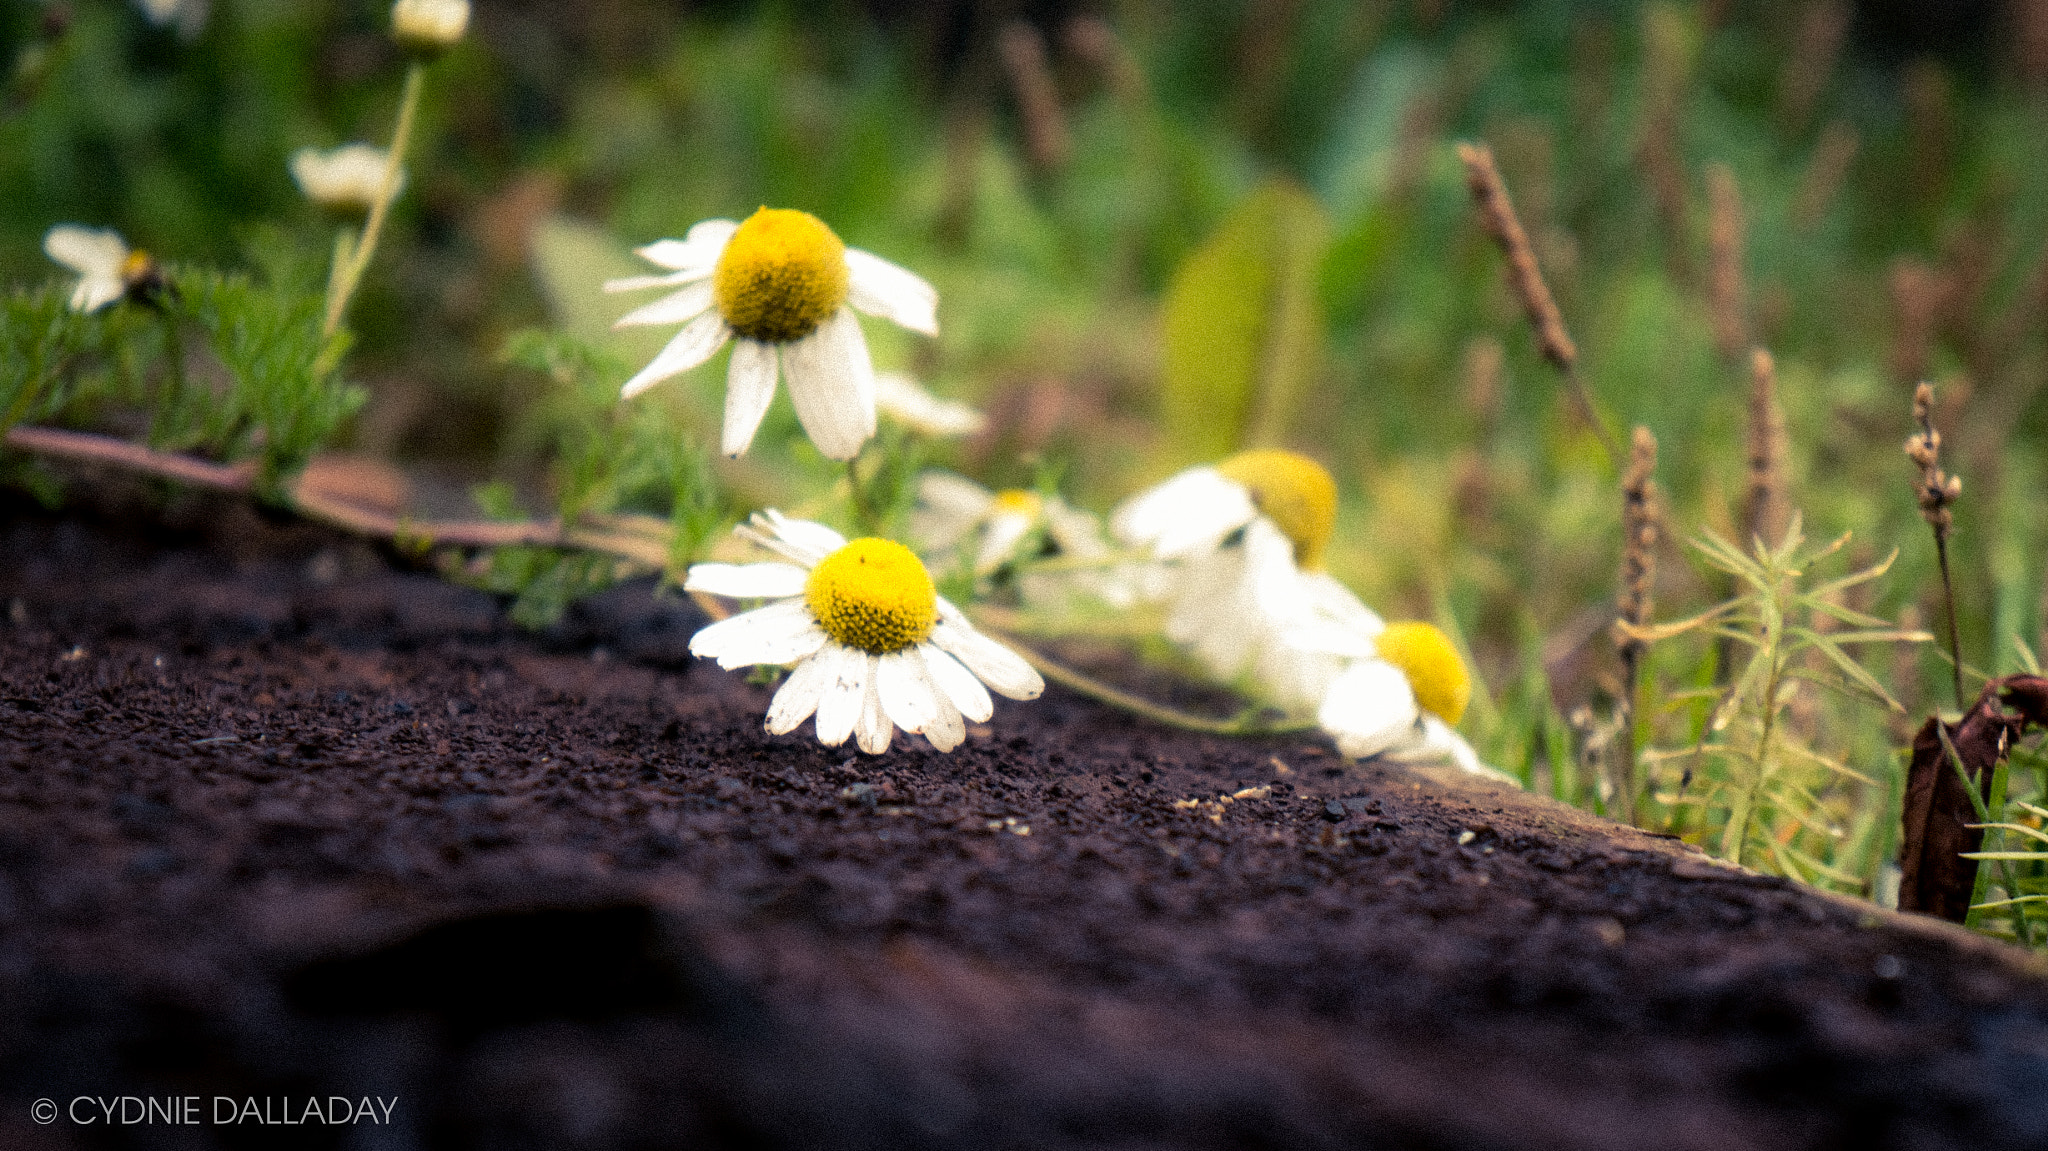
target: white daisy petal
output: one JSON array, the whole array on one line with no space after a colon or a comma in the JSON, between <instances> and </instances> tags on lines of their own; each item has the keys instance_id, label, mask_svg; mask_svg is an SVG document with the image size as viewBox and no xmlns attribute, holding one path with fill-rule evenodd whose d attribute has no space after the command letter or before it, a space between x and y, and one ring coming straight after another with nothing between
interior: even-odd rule
<instances>
[{"instance_id":1,"label":"white daisy petal","mask_svg":"<svg viewBox=\"0 0 2048 1151\"><path fill-rule=\"evenodd\" d=\"M715 659L721 667L729 669L757 664L784 665L810 656L825 646L826 638L801 598L771 604L707 626L692 637L690 651L698 657Z\"/></svg>"},{"instance_id":2,"label":"white daisy petal","mask_svg":"<svg viewBox=\"0 0 2048 1151\"><path fill-rule=\"evenodd\" d=\"M850 276L849 303L860 311L892 321L906 328L928 336L938 336L936 315L937 292L928 282L905 269L865 251L849 248L846 257Z\"/></svg>"},{"instance_id":3,"label":"white daisy petal","mask_svg":"<svg viewBox=\"0 0 2048 1151\"><path fill-rule=\"evenodd\" d=\"M1021 656L978 632L959 610L942 597L937 601L941 619L931 634L931 643L955 657L993 691L1013 699L1026 700L1037 698L1045 690L1042 678Z\"/></svg>"},{"instance_id":4,"label":"white daisy petal","mask_svg":"<svg viewBox=\"0 0 2048 1151\"><path fill-rule=\"evenodd\" d=\"M1407 676L1392 665L1377 659L1356 662L1333 682L1318 712L1319 725L1334 737L1341 752L1349 757L1367 757L1407 743L1416 737L1419 713Z\"/></svg>"},{"instance_id":5,"label":"white daisy petal","mask_svg":"<svg viewBox=\"0 0 2048 1151\"><path fill-rule=\"evenodd\" d=\"M708 280L691 284L676 292L629 312L613 323L614 328L679 323L695 319L713 306L713 289Z\"/></svg>"},{"instance_id":6,"label":"white daisy petal","mask_svg":"<svg viewBox=\"0 0 2048 1151\"><path fill-rule=\"evenodd\" d=\"M857 745L866 754L879 755L887 751L891 743L894 729L880 702L875 658L869 657L869 681L855 732Z\"/></svg>"},{"instance_id":7,"label":"white daisy petal","mask_svg":"<svg viewBox=\"0 0 2048 1151\"><path fill-rule=\"evenodd\" d=\"M1002 512L990 517L984 527L982 542L976 556L975 567L977 574L988 574L1012 558L1021 542L1037 523L1036 515L1019 512Z\"/></svg>"},{"instance_id":8,"label":"white daisy petal","mask_svg":"<svg viewBox=\"0 0 2048 1151\"><path fill-rule=\"evenodd\" d=\"M813 521L792 519L771 508L760 515L772 533L786 544L802 549L815 555L816 559L808 561L813 564L847 545L847 539L835 530Z\"/></svg>"},{"instance_id":9,"label":"white daisy petal","mask_svg":"<svg viewBox=\"0 0 2048 1151\"><path fill-rule=\"evenodd\" d=\"M770 735L785 735L794 730L815 712L830 678L836 670L836 661L820 655L805 660L794 669L775 694L764 722L765 729Z\"/></svg>"},{"instance_id":10,"label":"white daisy petal","mask_svg":"<svg viewBox=\"0 0 2048 1151\"><path fill-rule=\"evenodd\" d=\"M935 713L922 732L934 748L942 752L949 752L965 740L965 724L961 712L942 687L934 691ZM935 650L922 645L909 653L928 670L931 663L926 653L944 656Z\"/></svg>"},{"instance_id":11,"label":"white daisy petal","mask_svg":"<svg viewBox=\"0 0 2048 1151\"><path fill-rule=\"evenodd\" d=\"M52 260L84 276L118 277L120 266L127 259L130 250L119 234L109 229L95 229L69 224L54 226L47 232L44 241L44 250Z\"/></svg>"},{"instance_id":12,"label":"white daisy petal","mask_svg":"<svg viewBox=\"0 0 2048 1151\"><path fill-rule=\"evenodd\" d=\"M721 445L723 453L736 458L748 449L774 397L778 368L777 350L771 345L742 337L736 340L729 366Z\"/></svg>"},{"instance_id":13,"label":"white daisy petal","mask_svg":"<svg viewBox=\"0 0 2048 1151\"><path fill-rule=\"evenodd\" d=\"M655 384L700 365L712 357L727 340L730 332L721 316L714 310L701 315L683 328L654 359L624 385L621 395L623 399L636 396Z\"/></svg>"},{"instance_id":14,"label":"white daisy petal","mask_svg":"<svg viewBox=\"0 0 2048 1151\"><path fill-rule=\"evenodd\" d=\"M664 239L637 249L636 254L656 265L678 271L694 271L701 267L707 275L722 254L727 243L739 226L737 222L725 219L711 219L694 224L683 240Z\"/></svg>"},{"instance_id":15,"label":"white daisy petal","mask_svg":"<svg viewBox=\"0 0 2048 1151\"><path fill-rule=\"evenodd\" d=\"M879 411L926 435L941 436L973 435L986 427L987 417L968 405L934 396L902 372L875 372L876 402Z\"/></svg>"},{"instance_id":16,"label":"white daisy petal","mask_svg":"<svg viewBox=\"0 0 2048 1151\"><path fill-rule=\"evenodd\" d=\"M905 649L880 656L878 661L876 687L881 708L889 720L906 732L921 733L936 717L938 709L931 682L926 673L924 663L915 654L915 649Z\"/></svg>"},{"instance_id":17,"label":"white daisy petal","mask_svg":"<svg viewBox=\"0 0 2048 1151\"><path fill-rule=\"evenodd\" d=\"M1385 753L1385 758L1396 762L1419 763L1448 761L1468 772L1518 786L1521 782L1508 773L1484 764L1469 743L1439 717L1424 712L1421 721L1410 741Z\"/></svg>"},{"instance_id":18,"label":"white daisy petal","mask_svg":"<svg viewBox=\"0 0 2048 1151\"><path fill-rule=\"evenodd\" d=\"M807 435L824 455L835 460L851 460L876 428L872 364L857 320L849 309L842 307L809 335L785 346L783 366L797 415Z\"/></svg>"},{"instance_id":19,"label":"white daisy petal","mask_svg":"<svg viewBox=\"0 0 2048 1151\"><path fill-rule=\"evenodd\" d=\"M764 562L748 564L705 563L691 565L688 572L683 590L741 599L756 598L781 598L803 595L809 573L805 568L786 563Z\"/></svg>"},{"instance_id":20,"label":"white daisy petal","mask_svg":"<svg viewBox=\"0 0 2048 1151\"><path fill-rule=\"evenodd\" d=\"M1151 545L1157 555L1170 558L1214 547L1216 543L1257 516L1257 510L1245 488L1211 467L1194 467L1133 498L1117 509L1111 520L1111 533L1128 544Z\"/></svg>"},{"instance_id":21,"label":"white daisy petal","mask_svg":"<svg viewBox=\"0 0 2048 1151\"><path fill-rule=\"evenodd\" d=\"M821 744L837 747L843 744L861 718L865 702L873 657L862 651L834 644L826 646L817 658L834 661L833 675L826 684L817 710L816 729Z\"/></svg>"},{"instance_id":22,"label":"white daisy petal","mask_svg":"<svg viewBox=\"0 0 2048 1151\"><path fill-rule=\"evenodd\" d=\"M1320 619L1369 638L1384 629L1385 625L1381 617L1365 605L1347 588L1324 572L1303 573L1302 585L1307 594L1308 606Z\"/></svg>"},{"instance_id":23,"label":"white daisy petal","mask_svg":"<svg viewBox=\"0 0 2048 1151\"><path fill-rule=\"evenodd\" d=\"M659 287L677 287L706 279L711 273L707 271L686 271L667 274L647 275L610 279L603 283L602 290L607 293L620 293Z\"/></svg>"},{"instance_id":24,"label":"white daisy petal","mask_svg":"<svg viewBox=\"0 0 2048 1151\"><path fill-rule=\"evenodd\" d=\"M938 690L966 719L979 723L988 721L993 713L992 699L981 681L953 656L930 644L920 644L917 649L925 662L927 671Z\"/></svg>"}]
</instances>

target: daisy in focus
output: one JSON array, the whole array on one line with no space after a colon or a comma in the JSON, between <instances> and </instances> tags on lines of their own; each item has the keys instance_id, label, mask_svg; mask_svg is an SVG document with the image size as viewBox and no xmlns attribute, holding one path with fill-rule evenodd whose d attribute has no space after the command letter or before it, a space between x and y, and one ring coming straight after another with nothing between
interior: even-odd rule
<instances>
[{"instance_id":1,"label":"daisy in focus","mask_svg":"<svg viewBox=\"0 0 2048 1151\"><path fill-rule=\"evenodd\" d=\"M723 453L735 457L746 452L773 398L778 377L786 378L797 416L807 434L825 457L850 461L876 428L876 382L855 309L932 337L937 334L935 289L918 276L862 250L849 248L818 218L802 211L762 208L744 222L709 219L692 227L684 240L663 240L638 250L639 255L669 272L607 282L608 293L668 286L677 290L620 318L616 326L683 324L681 331L622 388L624 399L707 361L730 340L736 344L729 365L721 444Z\"/></svg>"},{"instance_id":2,"label":"daisy in focus","mask_svg":"<svg viewBox=\"0 0 2048 1151\"><path fill-rule=\"evenodd\" d=\"M1169 568L1163 585L1169 602L1167 638L1188 647L1214 676L1229 682L1249 672L1259 693L1292 712L1315 710L1346 665L1342 656L1286 642L1287 634L1331 628L1373 635L1383 626L1380 618L1322 569L1323 558L1335 526L1336 484L1322 465L1296 452L1256 449L1235 455L1215 465L1191 468L1125 502L1112 516L1111 532L1121 543L1146 549Z\"/></svg>"},{"instance_id":3,"label":"daisy in focus","mask_svg":"<svg viewBox=\"0 0 2048 1151\"><path fill-rule=\"evenodd\" d=\"M144 251L131 250L119 234L109 229L94 229L65 223L51 228L44 238L44 250L50 259L80 275L68 303L72 310L91 314L127 295L143 300L165 284L154 260Z\"/></svg>"},{"instance_id":4,"label":"daisy in focus","mask_svg":"<svg viewBox=\"0 0 2048 1151\"><path fill-rule=\"evenodd\" d=\"M1288 642L1351 661L1331 684L1317 711L1318 723L1346 756L1357 758L1379 756L1402 762L1449 761L1467 771L1519 785L1511 776L1483 764L1474 750L1454 729L1471 700L1471 676L1454 645L1442 631L1427 623L1407 621L1372 629L1326 628L1289 633Z\"/></svg>"},{"instance_id":5,"label":"daisy in focus","mask_svg":"<svg viewBox=\"0 0 2048 1151\"><path fill-rule=\"evenodd\" d=\"M693 564L684 589L737 599L773 601L705 628L692 637L691 652L729 669L758 664L790 666L792 671L773 697L764 725L769 734L786 735L815 714L817 737L825 746L841 746L851 734L863 752L880 755L889 748L895 728L923 735L937 750L950 751L965 739L965 721L984 722L994 713L989 688L1011 699L1032 700L1044 691L1041 676L1016 653L978 632L959 609L937 594L929 574L914 552L892 541L869 537L850 541L828 527L767 512L735 530L745 538L782 556L786 562Z\"/></svg>"}]
</instances>

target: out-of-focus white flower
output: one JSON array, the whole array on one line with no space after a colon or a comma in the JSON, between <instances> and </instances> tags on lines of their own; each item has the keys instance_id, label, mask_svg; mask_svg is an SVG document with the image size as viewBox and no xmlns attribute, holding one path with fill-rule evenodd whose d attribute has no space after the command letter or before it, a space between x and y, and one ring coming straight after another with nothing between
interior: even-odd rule
<instances>
[{"instance_id":1,"label":"out-of-focus white flower","mask_svg":"<svg viewBox=\"0 0 2048 1151\"><path fill-rule=\"evenodd\" d=\"M397 0L392 9L392 29L394 38L409 51L426 54L438 53L456 45L465 34L471 13L469 0Z\"/></svg>"},{"instance_id":2,"label":"out-of-focus white flower","mask_svg":"<svg viewBox=\"0 0 2048 1151\"><path fill-rule=\"evenodd\" d=\"M958 609L937 594L929 574L914 552L892 541L868 537L849 542L825 526L766 512L737 532L791 562L692 565L685 589L738 599L765 599L773 602L703 628L691 640L691 652L730 668L760 664L792 666L792 671L773 697L764 725L770 734L788 734L815 713L817 737L826 746L841 746L850 734L869 755L887 751L895 728L922 734L940 751L951 751L965 739L965 721L985 722L994 712L988 689L1020 701L1038 697L1045 686L1037 672L1013 651L979 633Z\"/></svg>"},{"instance_id":3,"label":"out-of-focus white flower","mask_svg":"<svg viewBox=\"0 0 2048 1151\"><path fill-rule=\"evenodd\" d=\"M1125 502L1111 517L1111 534L1129 545L1147 548L1169 566L1167 638L1188 646L1213 675L1230 682L1249 672L1256 690L1289 711L1304 712L1316 708L1346 663L1341 657L1288 644L1283 637L1294 629L1333 626L1376 633L1381 619L1322 569L1323 556L1335 526L1336 487L1328 472L1310 458L1288 451L1260 450L1241 453L1217 465L1191 468Z\"/></svg>"},{"instance_id":4,"label":"out-of-focus white flower","mask_svg":"<svg viewBox=\"0 0 2048 1151\"><path fill-rule=\"evenodd\" d=\"M209 0L138 0L138 5L150 21L158 27L175 26L180 36L190 39L203 30L210 8Z\"/></svg>"},{"instance_id":5,"label":"out-of-focus white flower","mask_svg":"<svg viewBox=\"0 0 2048 1151\"><path fill-rule=\"evenodd\" d=\"M728 372L721 450L734 457L746 452L773 398L778 377L786 377L798 419L815 446L830 459L851 460L876 428L876 380L855 308L927 335L937 335L936 292L922 278L864 251L847 248L823 222L803 211L762 208L743 223L709 219L692 227L684 241L664 240L638 250L640 255L670 273L609 281L607 292L672 286L678 290L619 319L618 326L683 323L683 329L622 390L626 398L707 361L729 340L736 341Z\"/></svg>"},{"instance_id":6,"label":"out-of-focus white flower","mask_svg":"<svg viewBox=\"0 0 2048 1151\"><path fill-rule=\"evenodd\" d=\"M290 159L291 174L306 197L320 208L339 213L367 213L381 197L390 160L387 151L369 144L357 142L326 150L310 147L299 149ZM397 174L397 186L402 188L406 175L402 169Z\"/></svg>"},{"instance_id":7,"label":"out-of-focus white flower","mask_svg":"<svg viewBox=\"0 0 2048 1151\"><path fill-rule=\"evenodd\" d=\"M916 503L909 516L909 536L927 554L953 549L978 532L973 566L976 575L986 575L1019 556L1021 548L1039 528L1059 554L1088 561L1109 556L1109 549L1093 516L1070 507L1058 498L1020 489L993 492L964 477L945 471L926 471L916 481Z\"/></svg>"},{"instance_id":8,"label":"out-of-focus white flower","mask_svg":"<svg viewBox=\"0 0 2048 1151\"><path fill-rule=\"evenodd\" d=\"M1334 627L1296 629L1286 637L1289 644L1350 660L1345 670L1331 683L1317 713L1318 722L1345 755L1359 758L1377 756L1404 762L1449 761L1467 771L1516 784L1512 776L1484 764L1469 743L1454 730L1469 703L1472 689L1469 671L1448 636L1428 623L1406 621L1368 630Z\"/></svg>"},{"instance_id":9,"label":"out-of-focus white flower","mask_svg":"<svg viewBox=\"0 0 2048 1151\"><path fill-rule=\"evenodd\" d=\"M877 372L875 376L875 400L878 410L923 434L933 436L962 436L976 434L986 426L987 420L982 413L963 403L936 397L907 375L899 372Z\"/></svg>"},{"instance_id":10,"label":"out-of-focus white flower","mask_svg":"<svg viewBox=\"0 0 2048 1151\"><path fill-rule=\"evenodd\" d=\"M52 260L80 275L69 302L72 311L93 313L133 291L142 291L161 283L155 263L144 251L131 250L119 234L111 229L96 229L66 224L52 227L45 235L44 250Z\"/></svg>"}]
</instances>

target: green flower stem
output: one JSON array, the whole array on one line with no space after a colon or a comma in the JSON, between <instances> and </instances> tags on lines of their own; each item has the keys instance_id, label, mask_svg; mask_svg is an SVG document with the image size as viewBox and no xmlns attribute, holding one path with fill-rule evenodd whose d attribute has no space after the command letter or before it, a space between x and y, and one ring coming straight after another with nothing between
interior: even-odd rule
<instances>
[{"instance_id":1,"label":"green flower stem","mask_svg":"<svg viewBox=\"0 0 2048 1151\"><path fill-rule=\"evenodd\" d=\"M350 300L357 289L377 246L392 205L396 198L423 86L424 64L416 60L409 65L397 121L387 156L387 165L377 200L370 210L363 232L341 274L331 279L323 332L330 337L338 331Z\"/></svg>"},{"instance_id":2,"label":"green flower stem","mask_svg":"<svg viewBox=\"0 0 2048 1151\"><path fill-rule=\"evenodd\" d=\"M1132 713L1161 725L1199 733L1230 736L1289 734L1316 730L1313 723L1274 723L1261 718L1264 708L1248 708L1228 720L1199 716L1128 693L1053 660L1012 636L982 626L983 632L1013 650L1046 679L1097 701Z\"/></svg>"}]
</instances>

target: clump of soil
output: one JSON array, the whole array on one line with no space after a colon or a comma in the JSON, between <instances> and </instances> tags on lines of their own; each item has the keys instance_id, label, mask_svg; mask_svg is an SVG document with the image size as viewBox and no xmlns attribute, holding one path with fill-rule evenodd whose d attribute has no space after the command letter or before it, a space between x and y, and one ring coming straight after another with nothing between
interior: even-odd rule
<instances>
[{"instance_id":1,"label":"clump of soil","mask_svg":"<svg viewBox=\"0 0 2048 1151\"><path fill-rule=\"evenodd\" d=\"M1159 729L1062 693L1009 705L951 756L910 745L874 759L760 731L766 692L683 654L694 611L639 584L614 591L539 638L512 630L491 598L387 566L337 538L224 507L204 508L205 533L157 536L9 508L0 545L0 1142L12 1146L888 1147L1987 1148L2048 1147L2048 984L2022 955L1940 925L1880 913L1711 863L1687 849L1479 782L1339 760L1315 739L1223 740ZM32 1100L121 1095L397 1097L390 1127L88 1127L30 1122Z\"/></svg>"}]
</instances>

